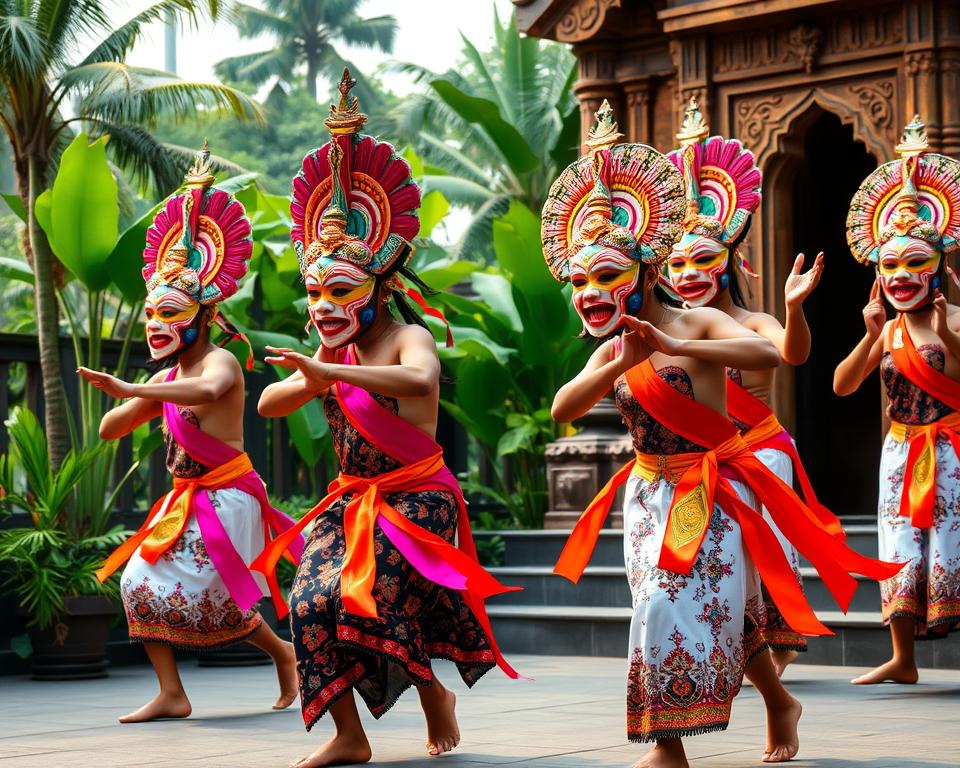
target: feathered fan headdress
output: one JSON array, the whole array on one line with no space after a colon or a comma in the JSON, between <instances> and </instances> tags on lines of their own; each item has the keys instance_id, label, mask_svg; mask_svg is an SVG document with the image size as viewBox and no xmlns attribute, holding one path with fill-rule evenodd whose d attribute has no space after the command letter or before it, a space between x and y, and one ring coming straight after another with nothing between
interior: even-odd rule
<instances>
[{"instance_id":1,"label":"feathered fan headdress","mask_svg":"<svg viewBox=\"0 0 960 768\"><path fill-rule=\"evenodd\" d=\"M960 162L943 155L929 152L924 124L918 114L905 128L900 142L895 149L900 159L882 164L866 178L852 199L847 219L847 241L856 260L864 264L877 264L881 246L894 237L906 235L929 243L946 255L958 249L960 234Z\"/></svg>"},{"instance_id":2,"label":"feathered fan headdress","mask_svg":"<svg viewBox=\"0 0 960 768\"><path fill-rule=\"evenodd\" d=\"M552 185L543 209L541 231L544 257L553 276L562 282L569 279L568 260L583 246L593 244L612 247L648 264L659 265L667 258L673 245L681 235L680 224L684 210L682 178L666 157L651 147L640 144L616 144L621 138L609 103L605 100L596 114L597 124L589 134L585 145L591 153L568 166Z\"/></svg>"},{"instance_id":3,"label":"feathered fan headdress","mask_svg":"<svg viewBox=\"0 0 960 768\"><path fill-rule=\"evenodd\" d=\"M426 304L420 292L401 283L398 276L402 275L426 292L431 291L407 266L414 249L411 242L419 230L420 189L413 179L410 167L391 144L359 133L368 117L360 112L358 99L349 93L356 83L345 68L339 87L339 103L330 106L330 115L324 122L331 135L330 141L306 155L293 183L291 238L303 275L318 258L325 257L348 261L381 280L389 280L399 310L406 320L419 322L397 292L402 291L420 306L423 312L447 322L440 312ZM448 344L452 342L448 329Z\"/></svg>"},{"instance_id":4,"label":"feathered fan headdress","mask_svg":"<svg viewBox=\"0 0 960 768\"><path fill-rule=\"evenodd\" d=\"M146 245L143 252L144 266L142 272L148 291L164 284L180 290L205 306L214 305L233 295L238 290L238 281L246 274L252 251L251 225L243 206L234 196L223 190L210 188L216 178L211 171L209 146L205 142L185 177L186 190L170 197L157 214L146 234ZM247 339L217 311L216 322L233 338ZM252 350L247 361L248 370L253 365Z\"/></svg>"},{"instance_id":5,"label":"feathered fan headdress","mask_svg":"<svg viewBox=\"0 0 960 768\"><path fill-rule=\"evenodd\" d=\"M752 153L738 140L709 135L709 129L695 99L691 99L685 110L680 132L676 136L681 147L667 155L683 175L686 199L686 209L683 221L683 232L707 236L729 246L738 241L761 200L762 174ZM736 253L737 264L743 272L753 277L758 277L741 254Z\"/></svg>"}]
</instances>

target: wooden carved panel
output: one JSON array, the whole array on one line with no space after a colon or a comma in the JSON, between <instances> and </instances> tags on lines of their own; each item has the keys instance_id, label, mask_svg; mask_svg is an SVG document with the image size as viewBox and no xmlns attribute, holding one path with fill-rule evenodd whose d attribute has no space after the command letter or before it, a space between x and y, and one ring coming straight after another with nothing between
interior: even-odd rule
<instances>
[{"instance_id":1,"label":"wooden carved panel","mask_svg":"<svg viewBox=\"0 0 960 768\"><path fill-rule=\"evenodd\" d=\"M620 7L622 0L576 0L571 7L563 16L555 27L556 40L563 42L580 42L591 38L602 26L608 11L611 7Z\"/></svg>"},{"instance_id":2,"label":"wooden carved panel","mask_svg":"<svg viewBox=\"0 0 960 768\"><path fill-rule=\"evenodd\" d=\"M713 41L713 71L718 78L727 79L739 74L752 77L765 72L801 69L809 73L822 63L861 55L867 52L901 45L904 40L903 13L897 5L861 13L850 13L818 19L816 23L803 23L762 28L752 31L720 36Z\"/></svg>"},{"instance_id":3,"label":"wooden carved panel","mask_svg":"<svg viewBox=\"0 0 960 768\"><path fill-rule=\"evenodd\" d=\"M896 120L898 100L896 74L872 76L859 79L799 86L772 93L749 95L735 98L732 106L735 135L756 154L761 166L778 150L778 140L789 131L794 120L815 104L837 115L843 123L852 126L855 138L865 144L868 150L879 158L889 158L897 141L899 127Z\"/></svg>"}]
</instances>

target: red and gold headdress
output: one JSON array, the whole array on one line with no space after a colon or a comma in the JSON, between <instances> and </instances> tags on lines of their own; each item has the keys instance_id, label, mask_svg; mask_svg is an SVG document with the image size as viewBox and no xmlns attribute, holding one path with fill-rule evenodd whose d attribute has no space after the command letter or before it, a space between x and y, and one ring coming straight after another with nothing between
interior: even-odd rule
<instances>
[{"instance_id":1,"label":"red and gold headdress","mask_svg":"<svg viewBox=\"0 0 960 768\"><path fill-rule=\"evenodd\" d=\"M143 252L145 265L142 272L148 291L162 284L179 289L203 305L215 304L236 293L240 279L245 275L252 252L251 226L243 205L230 194L222 190L210 188L215 179L210 169L210 152L206 142L185 177L186 190L170 197L155 217L146 234L146 246Z\"/></svg>"},{"instance_id":2,"label":"red and gold headdress","mask_svg":"<svg viewBox=\"0 0 960 768\"><path fill-rule=\"evenodd\" d=\"M651 147L640 144L617 144L621 137L609 103L605 100L596 114L598 124L589 132L586 146L591 153L568 166L552 185L543 209L541 232L544 256L550 271L558 281L569 280L568 260L581 248L591 244L615 248L644 263L658 265L668 257L671 247L681 235L680 224L684 210L682 178L666 157Z\"/></svg>"},{"instance_id":3,"label":"red and gold headdress","mask_svg":"<svg viewBox=\"0 0 960 768\"><path fill-rule=\"evenodd\" d=\"M300 172L294 177L291 210L293 221L291 236L303 273L317 259L323 256L350 261L371 274L379 276L393 274L406 265L412 253L411 241L419 231L420 189L413 180L410 167L390 144L359 133L367 118L359 109L358 99L348 93L355 83L345 68L339 88L340 98L325 121L332 140L305 156Z\"/></svg>"},{"instance_id":4,"label":"red and gold headdress","mask_svg":"<svg viewBox=\"0 0 960 768\"><path fill-rule=\"evenodd\" d=\"M900 142L895 149L900 159L882 164L866 178L852 199L847 219L847 241L855 258L861 263L877 265L881 245L898 236L908 236L929 243L945 255L957 250L960 236L960 162L943 155L929 152L924 125L918 114L905 128Z\"/></svg>"}]
</instances>

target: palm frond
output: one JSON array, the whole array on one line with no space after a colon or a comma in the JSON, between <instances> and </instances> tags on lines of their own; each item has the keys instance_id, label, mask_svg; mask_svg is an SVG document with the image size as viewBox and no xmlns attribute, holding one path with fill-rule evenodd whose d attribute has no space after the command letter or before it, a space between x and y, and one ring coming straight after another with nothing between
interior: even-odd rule
<instances>
[{"instance_id":1,"label":"palm frond","mask_svg":"<svg viewBox=\"0 0 960 768\"><path fill-rule=\"evenodd\" d=\"M258 86L273 77L290 80L296 65L296 53L290 46L282 46L268 50L226 58L216 63L215 72L222 78L234 81L245 81Z\"/></svg>"},{"instance_id":2,"label":"palm frond","mask_svg":"<svg viewBox=\"0 0 960 768\"><path fill-rule=\"evenodd\" d=\"M34 78L39 76L45 68L46 63L44 43L34 20L27 16L5 15L0 17L0 69L2 81L8 81L12 78Z\"/></svg>"},{"instance_id":3,"label":"palm frond","mask_svg":"<svg viewBox=\"0 0 960 768\"><path fill-rule=\"evenodd\" d=\"M242 120L252 120L261 125L265 122L261 107L248 95L232 87L216 83L186 81L173 74L154 69L130 66L122 63L107 61L78 66L64 73L62 80L66 89L75 89L82 95L76 106L77 114L119 123L154 124L158 118L165 116L177 119L196 116L198 108L219 110Z\"/></svg>"},{"instance_id":4,"label":"palm frond","mask_svg":"<svg viewBox=\"0 0 960 768\"><path fill-rule=\"evenodd\" d=\"M514 197L508 194L502 194L490 199L477 210L463 234L457 249L460 258L487 263L493 260L494 255L493 244L493 223L494 219L505 214L508 210L511 201Z\"/></svg>"},{"instance_id":5,"label":"palm frond","mask_svg":"<svg viewBox=\"0 0 960 768\"><path fill-rule=\"evenodd\" d=\"M385 15L374 17L364 18L354 15L341 19L335 32L337 38L350 45L378 49L386 53L392 52L397 30L397 22L393 16Z\"/></svg>"},{"instance_id":6,"label":"palm frond","mask_svg":"<svg viewBox=\"0 0 960 768\"><path fill-rule=\"evenodd\" d=\"M79 38L89 35L98 35L111 28L112 24L103 3L96 0L40 0L36 3L34 11L38 29L44 40L46 54L51 61L62 61L71 45Z\"/></svg>"},{"instance_id":7,"label":"palm frond","mask_svg":"<svg viewBox=\"0 0 960 768\"><path fill-rule=\"evenodd\" d=\"M164 20L168 11L174 11L180 16L194 21L197 12L195 0L161 0L136 15L118 27L94 47L80 63L82 65L105 61L121 62L141 37L146 26L155 22Z\"/></svg>"},{"instance_id":8,"label":"palm frond","mask_svg":"<svg viewBox=\"0 0 960 768\"><path fill-rule=\"evenodd\" d=\"M238 4L235 10L237 18L236 24L242 36L255 37L265 33L269 33L290 42L297 31L290 19L282 14L247 4Z\"/></svg>"}]
</instances>

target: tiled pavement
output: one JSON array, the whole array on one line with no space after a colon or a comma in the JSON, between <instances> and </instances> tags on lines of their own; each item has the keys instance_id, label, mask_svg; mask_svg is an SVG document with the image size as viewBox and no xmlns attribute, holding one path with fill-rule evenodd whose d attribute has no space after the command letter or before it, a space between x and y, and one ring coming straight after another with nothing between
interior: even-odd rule
<instances>
[{"instance_id":1,"label":"tiled pavement","mask_svg":"<svg viewBox=\"0 0 960 768\"><path fill-rule=\"evenodd\" d=\"M109 679L69 683L34 682L24 678L0 678L0 768L108 768L134 766L173 768L279 768L329 737L331 722L325 717L309 735L303 729L298 710L271 712L268 707L276 694L272 667L201 668L185 663L182 673L195 709L190 720L120 726L115 715L133 709L154 691L152 672L146 667L117 668ZM463 743L455 753L434 760L422 756L422 722L415 693L409 691L379 723L365 715L378 763L397 768L475 768L492 765L531 766L535 768L607 768L630 766L647 748L624 740L624 663L616 658L512 657L512 662L536 682L513 682L494 671L471 692L466 692L448 663L436 665L441 675L457 692ZM834 667L794 666L787 673L788 685L805 706L797 768L925 768L960 765L960 671L922 671L920 685L855 688L847 682L858 670ZM758 765L763 739L762 704L754 691L746 687L736 702L728 731L689 739L686 746L694 768L736 768Z\"/></svg>"}]
</instances>

